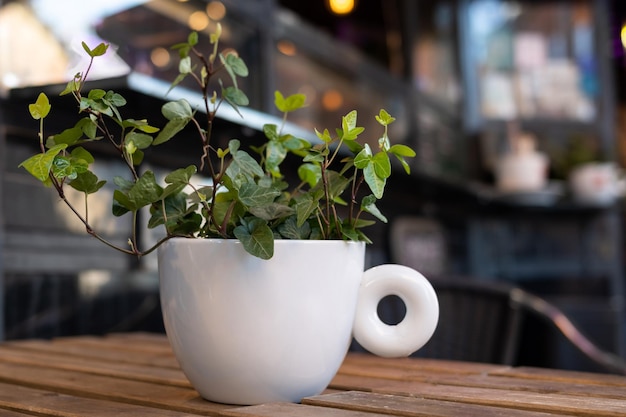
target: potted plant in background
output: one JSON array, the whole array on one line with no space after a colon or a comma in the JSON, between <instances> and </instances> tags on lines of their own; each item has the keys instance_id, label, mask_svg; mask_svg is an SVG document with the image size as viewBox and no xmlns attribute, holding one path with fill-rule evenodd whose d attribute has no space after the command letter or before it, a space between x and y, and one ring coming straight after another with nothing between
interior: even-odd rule
<instances>
[{"instance_id":1,"label":"potted plant in background","mask_svg":"<svg viewBox=\"0 0 626 417\"><path fill-rule=\"evenodd\" d=\"M84 225L87 233L114 249L139 257L158 249L161 302L167 335L184 372L205 399L228 403L249 404L278 400L293 401L322 392L337 371L354 335L365 348L384 356L406 355L420 348L432 335L439 317L436 297L432 288L419 272L396 265L383 265L363 272L366 236L361 229L373 223L365 214L386 222L376 205L392 172L391 157L395 157L408 173L410 168L405 159L415 154L408 146L390 144L386 128L395 119L382 109L376 117L382 128L377 151L358 143L364 129L358 126L356 110L345 115L337 131L315 131L319 142L314 144L283 131L285 125L265 124L263 131L267 141L247 151L236 138L220 149L211 139L219 107L228 103L237 111L249 101L238 85L238 78L248 76L248 67L235 53L219 53L220 25L210 38L211 51L199 51L197 33L191 33L186 42L174 46L180 55L179 74L172 84L172 89L188 77L194 80L203 98L204 108L194 109L185 99L168 102L161 108L167 124L158 129L145 118L122 117L127 101L118 93L96 89L84 92L93 59L106 53L108 45L82 46L91 59L87 69L70 80L62 94L75 97L81 119L63 131L48 137L44 123L52 107L43 92L28 109L39 124L39 152L20 164L48 187L52 187ZM112 210L116 216L129 215L133 219L127 247L115 247L90 225L88 199L106 183L89 169L97 157L88 150L92 141L107 141L128 167L128 178L115 177ZM197 131L199 163L172 171L161 184L151 170L139 170L145 154L153 147L177 138L189 124ZM378 302L389 293L399 295L407 305L407 318L396 326L386 326L375 313ZM137 237L141 210L149 210L148 228L163 227L164 235L154 246L142 250ZM284 117L305 105L306 98L300 94L285 96L276 91L275 104ZM64 195L68 186L84 194L85 210L75 207ZM289 158L300 158L296 178L286 178L281 166ZM210 186L194 186L192 176L199 172L209 177Z\"/></svg>"}]
</instances>

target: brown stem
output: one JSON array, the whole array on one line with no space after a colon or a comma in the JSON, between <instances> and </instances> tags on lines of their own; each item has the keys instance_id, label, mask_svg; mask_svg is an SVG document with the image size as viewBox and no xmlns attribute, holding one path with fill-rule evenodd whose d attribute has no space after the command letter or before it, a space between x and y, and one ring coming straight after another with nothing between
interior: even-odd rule
<instances>
[{"instance_id":1,"label":"brown stem","mask_svg":"<svg viewBox=\"0 0 626 417\"><path fill-rule=\"evenodd\" d=\"M358 204L357 197L358 192L364 180L364 175L357 176L357 169L355 168L353 177L351 195L351 201L349 209L349 223L355 223L358 216L354 216L354 207Z\"/></svg>"},{"instance_id":2,"label":"brown stem","mask_svg":"<svg viewBox=\"0 0 626 417\"><path fill-rule=\"evenodd\" d=\"M67 199L61 184L58 181L58 180L51 175L50 177L53 185L61 199L84 225L86 229L86 233L97 239L109 247L124 253L132 255L140 256L143 254L135 250L131 250L125 249L114 244L108 241L98 234L92 227L89 223L76 209Z\"/></svg>"}]
</instances>

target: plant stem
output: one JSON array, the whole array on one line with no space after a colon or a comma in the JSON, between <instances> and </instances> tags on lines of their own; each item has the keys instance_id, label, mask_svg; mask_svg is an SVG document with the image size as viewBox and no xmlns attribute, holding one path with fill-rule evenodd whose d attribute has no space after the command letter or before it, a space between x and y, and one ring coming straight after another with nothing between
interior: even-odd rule
<instances>
[{"instance_id":1,"label":"plant stem","mask_svg":"<svg viewBox=\"0 0 626 417\"><path fill-rule=\"evenodd\" d=\"M40 149L42 153L45 153L46 152L44 142L44 117L40 118L40 129L39 133L40 145Z\"/></svg>"},{"instance_id":2,"label":"plant stem","mask_svg":"<svg viewBox=\"0 0 626 417\"><path fill-rule=\"evenodd\" d=\"M95 231L88 222L86 218L81 215L76 209L67 199L64 192L61 184L59 184L58 180L51 175L50 177L53 185L61 199L84 225L86 229L86 233L113 249L117 250L124 253L132 255L141 256L142 254L136 250L130 250L119 247L105 239L96 232Z\"/></svg>"},{"instance_id":3,"label":"plant stem","mask_svg":"<svg viewBox=\"0 0 626 417\"><path fill-rule=\"evenodd\" d=\"M136 253L139 253L138 247L137 234L137 228L138 210L132 212L132 238L131 242L133 248Z\"/></svg>"}]
</instances>

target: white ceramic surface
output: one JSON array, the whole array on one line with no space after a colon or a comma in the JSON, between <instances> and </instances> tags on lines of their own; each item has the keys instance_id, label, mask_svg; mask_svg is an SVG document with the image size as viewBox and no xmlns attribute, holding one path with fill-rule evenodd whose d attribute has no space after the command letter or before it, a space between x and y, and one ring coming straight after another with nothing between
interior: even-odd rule
<instances>
[{"instance_id":1,"label":"white ceramic surface","mask_svg":"<svg viewBox=\"0 0 626 417\"><path fill-rule=\"evenodd\" d=\"M438 304L432 288L424 278L411 279L405 270L389 270L390 265L375 268L369 279L363 279L364 243L336 241L275 241L275 255L269 262L248 255L237 240L187 239L171 239L159 248L160 291L164 321L169 340L182 369L196 390L207 400L233 404L254 404L273 401L299 402L303 397L319 394L325 389L341 365L350 344L359 295L365 294L370 301L359 307L359 315L366 317L359 326L359 342L367 349L384 356L406 355L418 349L432 335L438 319ZM399 295L407 303L408 317L397 326L387 326L374 313L379 300L389 294ZM303 265L302 259L310 260Z\"/></svg>"},{"instance_id":2,"label":"white ceramic surface","mask_svg":"<svg viewBox=\"0 0 626 417\"><path fill-rule=\"evenodd\" d=\"M569 179L572 192L575 198L582 203L598 204L602 205L611 203L625 194L626 188L625 180L620 168L614 163L606 162L604 163L598 162L586 163L572 170Z\"/></svg>"},{"instance_id":3,"label":"white ceramic surface","mask_svg":"<svg viewBox=\"0 0 626 417\"><path fill-rule=\"evenodd\" d=\"M520 154L507 154L501 157L496 163L496 186L499 191L506 192L525 192L540 191L546 187L548 175L548 159L544 154L537 152L531 152Z\"/></svg>"}]
</instances>

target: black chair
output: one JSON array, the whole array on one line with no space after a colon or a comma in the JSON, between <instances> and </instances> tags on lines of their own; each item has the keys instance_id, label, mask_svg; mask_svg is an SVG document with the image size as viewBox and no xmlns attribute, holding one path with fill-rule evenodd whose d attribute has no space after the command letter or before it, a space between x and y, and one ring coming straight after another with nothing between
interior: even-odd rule
<instances>
[{"instance_id":1,"label":"black chair","mask_svg":"<svg viewBox=\"0 0 626 417\"><path fill-rule=\"evenodd\" d=\"M545 300L517 287L501 283L484 281L463 277L451 279L435 278L430 280L438 295L440 306L440 322L431 340L413 356L421 357L458 360L513 365L519 365L518 360L524 336L524 323L532 319L546 324L550 328L554 329L595 364L608 372L626 375L626 362L620 357L601 348L584 335L559 308ZM403 302L396 297L383 300L379 306L379 314L382 320L390 324L397 323L404 317L405 311Z\"/></svg>"}]
</instances>

